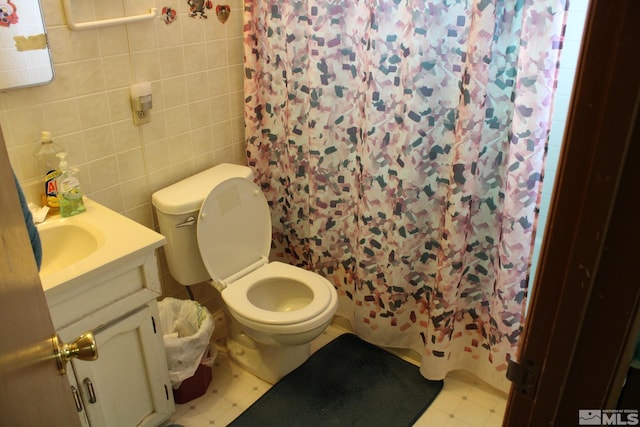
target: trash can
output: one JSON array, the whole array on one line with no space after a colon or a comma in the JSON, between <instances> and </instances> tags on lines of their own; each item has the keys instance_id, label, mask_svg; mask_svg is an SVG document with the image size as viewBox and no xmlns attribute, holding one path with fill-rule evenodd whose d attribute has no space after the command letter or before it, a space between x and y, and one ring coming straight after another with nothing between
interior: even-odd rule
<instances>
[{"instance_id":1,"label":"trash can","mask_svg":"<svg viewBox=\"0 0 640 427\"><path fill-rule=\"evenodd\" d=\"M169 372L169 376L172 384L174 399L176 403L185 403L198 397L205 393L212 379L211 367L216 356L216 348L210 346L210 341L214 328L213 318L207 309L195 301L166 297L158 303L160 322Z\"/></svg>"}]
</instances>

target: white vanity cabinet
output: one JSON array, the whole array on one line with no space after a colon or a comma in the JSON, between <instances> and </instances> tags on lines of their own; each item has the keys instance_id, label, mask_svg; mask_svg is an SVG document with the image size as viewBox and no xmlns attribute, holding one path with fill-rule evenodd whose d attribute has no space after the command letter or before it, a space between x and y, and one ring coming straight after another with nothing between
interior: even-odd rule
<instances>
[{"instance_id":1,"label":"white vanity cabinet","mask_svg":"<svg viewBox=\"0 0 640 427\"><path fill-rule=\"evenodd\" d=\"M86 331L93 331L98 349L98 360L92 361L72 360L67 372L78 411L83 425L92 427L107 426L157 426L171 416L175 409L164 349L156 299L159 294L159 281L155 256L153 252L136 257L118 268L114 268L86 281L82 287L84 292L67 294L68 297L49 307L59 335L64 342L70 342ZM66 325L56 324L62 320ZM76 316L68 314L75 312Z\"/></svg>"},{"instance_id":2,"label":"white vanity cabinet","mask_svg":"<svg viewBox=\"0 0 640 427\"><path fill-rule=\"evenodd\" d=\"M84 268L80 261L70 268L74 271L61 271L41 278L54 327L63 342L70 343L87 331L93 331L97 347L98 357L95 361L72 360L66 367L70 385L69 392L74 395L79 416L83 425L93 427L103 426L126 427L160 425L174 413L175 407L168 371L158 311L157 298L162 294L155 250L166 242L163 236L92 202L88 206L87 214L77 215L85 222L101 215L94 225L108 224L118 235L114 244L110 244L108 234L105 243L83 261L86 265L95 264ZM90 256L100 257L109 261L94 260ZM56 280L63 275L65 280Z\"/></svg>"}]
</instances>

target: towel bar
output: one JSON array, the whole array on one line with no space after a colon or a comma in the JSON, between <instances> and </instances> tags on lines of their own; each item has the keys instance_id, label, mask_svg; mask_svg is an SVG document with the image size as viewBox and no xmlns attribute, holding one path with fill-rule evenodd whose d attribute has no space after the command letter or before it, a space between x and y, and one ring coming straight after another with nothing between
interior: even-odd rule
<instances>
[{"instance_id":1,"label":"towel bar","mask_svg":"<svg viewBox=\"0 0 640 427\"><path fill-rule=\"evenodd\" d=\"M76 22L72 20L71 5L71 0L63 0L63 7L68 27L73 31L101 28L116 25L133 23L142 21L152 19L156 16L156 8L151 8L148 13L139 15L129 16L84 22Z\"/></svg>"}]
</instances>

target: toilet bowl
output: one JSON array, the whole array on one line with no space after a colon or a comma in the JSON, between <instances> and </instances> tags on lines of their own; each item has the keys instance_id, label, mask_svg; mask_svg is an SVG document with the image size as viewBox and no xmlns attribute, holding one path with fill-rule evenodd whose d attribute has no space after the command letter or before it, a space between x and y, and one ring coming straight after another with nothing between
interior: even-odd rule
<instances>
[{"instance_id":1,"label":"toilet bowl","mask_svg":"<svg viewBox=\"0 0 640 427\"><path fill-rule=\"evenodd\" d=\"M269 207L263 193L251 179L251 170L245 166L222 164L202 172L154 193L152 199L157 214L160 231L167 239L165 252L170 273L182 285L188 286L208 280L218 290L233 320L227 342L230 356L248 370L266 381L273 383L304 362L310 355L310 342L328 326L337 308L337 292L328 280L313 272L277 261L268 262L271 243L271 224Z\"/></svg>"},{"instance_id":2,"label":"toilet bowl","mask_svg":"<svg viewBox=\"0 0 640 427\"><path fill-rule=\"evenodd\" d=\"M279 262L272 262L238 280L235 284L222 291L222 296L232 316L252 332L248 334L264 344L298 345L307 343L317 337L325 328L335 312L337 298L334 288L327 286L326 279L312 272Z\"/></svg>"}]
</instances>

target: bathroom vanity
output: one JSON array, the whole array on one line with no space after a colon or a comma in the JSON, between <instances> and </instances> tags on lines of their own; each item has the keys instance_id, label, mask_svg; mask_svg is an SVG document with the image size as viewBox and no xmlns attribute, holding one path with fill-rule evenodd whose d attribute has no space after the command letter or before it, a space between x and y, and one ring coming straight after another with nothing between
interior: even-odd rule
<instances>
[{"instance_id":1,"label":"bathroom vanity","mask_svg":"<svg viewBox=\"0 0 640 427\"><path fill-rule=\"evenodd\" d=\"M157 426L168 418L175 409L164 349L156 299L161 293L155 250L165 243L163 236L86 198L87 212L68 218L53 217L38 226L43 244L43 264L41 270L41 279L54 326L62 341L69 343L87 331L93 331L98 351L98 359L94 361L72 360L66 369L70 384L69 392L73 395L81 422L85 426Z\"/></svg>"}]
</instances>

